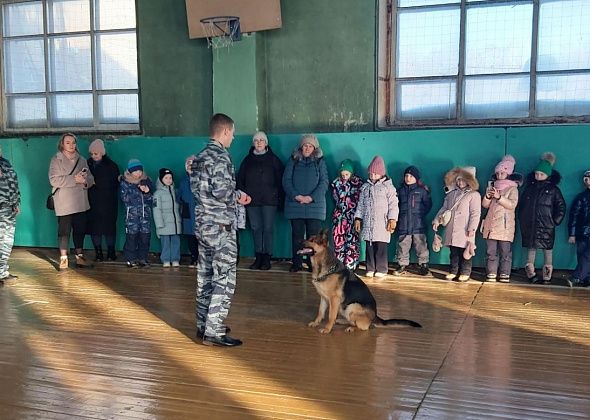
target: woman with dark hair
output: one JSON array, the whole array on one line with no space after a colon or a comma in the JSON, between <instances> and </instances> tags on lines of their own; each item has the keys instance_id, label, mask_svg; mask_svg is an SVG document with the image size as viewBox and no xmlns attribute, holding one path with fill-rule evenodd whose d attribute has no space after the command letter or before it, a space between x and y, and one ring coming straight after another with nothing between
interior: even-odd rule
<instances>
[{"instance_id":1,"label":"woman with dark hair","mask_svg":"<svg viewBox=\"0 0 590 420\"><path fill-rule=\"evenodd\" d=\"M70 233L72 233L77 267L86 267L93 266L86 259L83 253L83 243L86 232L87 212L90 207L88 197L88 189L94 185L94 177L89 170L86 159L79 155L77 144L77 137L71 133L61 135L58 145L58 153L51 159L48 176L50 184L53 188L53 195L55 210L58 221L58 238L60 253L60 260L59 269L64 270L68 268L68 248Z\"/></svg>"},{"instance_id":2,"label":"woman with dark hair","mask_svg":"<svg viewBox=\"0 0 590 420\"><path fill-rule=\"evenodd\" d=\"M102 237L105 237L107 248L107 259L112 261L116 260L115 246L117 213L118 213L119 168L106 154L105 146L101 139L96 139L89 146L90 157L87 161L91 173L94 177L95 185L88 190L90 209L88 213L88 231L91 235L92 241L96 252L95 261L104 261L104 256L102 250Z\"/></svg>"},{"instance_id":3,"label":"woman with dark hair","mask_svg":"<svg viewBox=\"0 0 590 420\"><path fill-rule=\"evenodd\" d=\"M249 268L254 269L269 270L271 266L271 257L273 249L273 228L276 212L282 198L282 177L284 168L282 163L269 147L267 136L263 131L254 133L252 146L249 153L242 162L237 176L237 188L245 192L252 197L252 201L246 208L247 215L250 223L254 240L256 260Z\"/></svg>"},{"instance_id":4,"label":"woman with dark hair","mask_svg":"<svg viewBox=\"0 0 590 420\"><path fill-rule=\"evenodd\" d=\"M322 221L326 218L326 200L325 196L329 183L326 164L317 137L313 134L306 134L301 137L298 148L294 151L285 168L282 181L285 194L285 217L291 221L292 231L292 265L289 272L297 272L302 270L302 257L297 254L302 242L305 238L319 233Z\"/></svg>"}]
</instances>

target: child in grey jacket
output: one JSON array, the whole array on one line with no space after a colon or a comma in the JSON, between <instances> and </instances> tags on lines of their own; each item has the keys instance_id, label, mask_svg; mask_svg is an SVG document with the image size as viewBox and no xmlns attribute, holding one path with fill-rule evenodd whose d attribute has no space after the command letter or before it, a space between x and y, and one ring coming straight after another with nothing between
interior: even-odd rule
<instances>
[{"instance_id":1,"label":"child in grey jacket","mask_svg":"<svg viewBox=\"0 0 590 420\"><path fill-rule=\"evenodd\" d=\"M153 214L157 235L161 241L161 255L160 257L164 267L178 267L180 259L180 236L182 230L180 213L175 191L172 170L165 168L159 169L159 177L153 199Z\"/></svg>"}]
</instances>

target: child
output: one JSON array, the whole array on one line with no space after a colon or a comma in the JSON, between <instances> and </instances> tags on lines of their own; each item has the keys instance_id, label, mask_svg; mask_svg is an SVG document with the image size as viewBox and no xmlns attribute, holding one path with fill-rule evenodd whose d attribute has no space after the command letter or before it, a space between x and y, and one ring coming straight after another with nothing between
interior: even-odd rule
<instances>
[{"instance_id":1,"label":"child","mask_svg":"<svg viewBox=\"0 0 590 420\"><path fill-rule=\"evenodd\" d=\"M161 241L161 253L160 257L163 267L178 267L180 259L180 245L181 223L179 208L176 198L173 179L173 174L171 170L167 168L161 168L159 171L159 177L153 199L153 214L157 235Z\"/></svg>"},{"instance_id":2,"label":"child","mask_svg":"<svg viewBox=\"0 0 590 420\"><path fill-rule=\"evenodd\" d=\"M570 211L569 222L568 226L569 232L569 244L576 244L577 252L577 266L572 275L572 278L567 280L569 287L576 286L588 287L590 284L590 169L583 174L583 182L586 188L583 192L577 195L572 204Z\"/></svg>"},{"instance_id":3,"label":"child","mask_svg":"<svg viewBox=\"0 0 590 420\"><path fill-rule=\"evenodd\" d=\"M182 235L186 237L189 250L191 256L191 260L189 264L189 268L196 268L198 259L198 244L195 233L195 207L194 198L190 186L190 174L192 162L197 156L191 155L185 161L185 168L187 175L180 181L177 197L179 201L180 209L180 215L182 219Z\"/></svg>"},{"instance_id":4,"label":"child","mask_svg":"<svg viewBox=\"0 0 590 420\"><path fill-rule=\"evenodd\" d=\"M550 284L553 269L552 260L552 254L555 236L555 229L563 220L566 210L565 202L561 192L557 185L561 179L561 175L553 168L556 156L552 153L545 153L533 172L528 175L518 214L522 239L522 246L528 249L527 262L525 266L525 273L530 282L537 284ZM544 253L544 265L542 271L542 279L537 278L534 265L537 249L542 249Z\"/></svg>"},{"instance_id":5,"label":"child","mask_svg":"<svg viewBox=\"0 0 590 420\"><path fill-rule=\"evenodd\" d=\"M515 211L518 201L518 188L522 183L522 175L514 173L515 159L507 154L497 165L489 183L482 201L482 207L489 209L481 228L483 237L486 241L486 261L487 281L496 281L499 266L499 282L509 282L512 264L512 252L511 248L514 238L516 222Z\"/></svg>"},{"instance_id":6,"label":"child","mask_svg":"<svg viewBox=\"0 0 590 420\"><path fill-rule=\"evenodd\" d=\"M441 224L446 227L444 234L443 245L450 247L450 273L445 277L449 280L464 282L469 280L472 269L472 258L475 247L475 233L481 216L481 197L478 191L479 185L475 175L476 167L456 167L445 174L445 188L448 192L441 207L432 223L433 230L436 232Z\"/></svg>"},{"instance_id":7,"label":"child","mask_svg":"<svg viewBox=\"0 0 590 420\"><path fill-rule=\"evenodd\" d=\"M355 230L360 233L361 239L366 241L366 276L382 278L387 275L388 269L387 248L396 226L399 212L397 193L390 178L386 176L385 164L382 157L376 155L368 167L369 179L362 185L359 202L355 214Z\"/></svg>"},{"instance_id":8,"label":"child","mask_svg":"<svg viewBox=\"0 0 590 420\"><path fill-rule=\"evenodd\" d=\"M421 182L419 169L414 166L410 166L404 170L404 181L398 192L400 213L399 214L398 230L399 238L397 248L397 259L399 264L399 268L393 272L393 276L401 276L407 273L406 269L410 261L410 250L413 243L418 258L419 270L419 274L423 276L429 275L430 271L428 266L429 260L429 256L424 219L425 215L432 209L432 202L429 189Z\"/></svg>"},{"instance_id":9,"label":"child","mask_svg":"<svg viewBox=\"0 0 590 420\"><path fill-rule=\"evenodd\" d=\"M143 172L143 164L137 159L131 159L128 163L127 168L122 177L120 187L120 196L126 208L126 216L125 220L126 234L126 239L124 247L124 254L127 261L127 266L131 268L144 267L149 267L148 258L148 254L150 242L152 207L153 184L149 177Z\"/></svg>"},{"instance_id":10,"label":"child","mask_svg":"<svg viewBox=\"0 0 590 420\"><path fill-rule=\"evenodd\" d=\"M354 174L354 166L352 160L346 159L341 163L339 172L340 176L331 183L332 195L335 203L335 207L332 216L334 249L337 257L348 269L355 270L358 265L360 253L359 235L354 228L354 217L360 195L360 192L363 182L360 177Z\"/></svg>"}]
</instances>

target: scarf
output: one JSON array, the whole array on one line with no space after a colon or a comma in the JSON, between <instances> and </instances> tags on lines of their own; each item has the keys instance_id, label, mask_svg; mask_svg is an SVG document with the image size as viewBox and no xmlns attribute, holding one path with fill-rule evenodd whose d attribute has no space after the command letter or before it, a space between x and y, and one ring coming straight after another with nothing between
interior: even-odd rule
<instances>
[{"instance_id":1,"label":"scarf","mask_svg":"<svg viewBox=\"0 0 590 420\"><path fill-rule=\"evenodd\" d=\"M494 181L494 186L497 190L502 191L510 187L517 187L518 185L516 182L508 179L503 179L505 180L498 180Z\"/></svg>"}]
</instances>

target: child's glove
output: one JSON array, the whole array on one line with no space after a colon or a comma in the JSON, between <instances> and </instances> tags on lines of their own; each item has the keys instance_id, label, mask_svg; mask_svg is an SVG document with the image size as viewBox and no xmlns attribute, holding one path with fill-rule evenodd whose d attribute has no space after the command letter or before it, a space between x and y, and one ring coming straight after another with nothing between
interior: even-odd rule
<instances>
[{"instance_id":1,"label":"child's glove","mask_svg":"<svg viewBox=\"0 0 590 420\"><path fill-rule=\"evenodd\" d=\"M395 230L397 223L397 221L393 219L389 219L387 223L387 227L386 228L389 233L393 233Z\"/></svg>"},{"instance_id":2,"label":"child's glove","mask_svg":"<svg viewBox=\"0 0 590 420\"><path fill-rule=\"evenodd\" d=\"M356 219L354 222L354 228L357 233L360 233L362 228L362 224L361 219Z\"/></svg>"}]
</instances>

